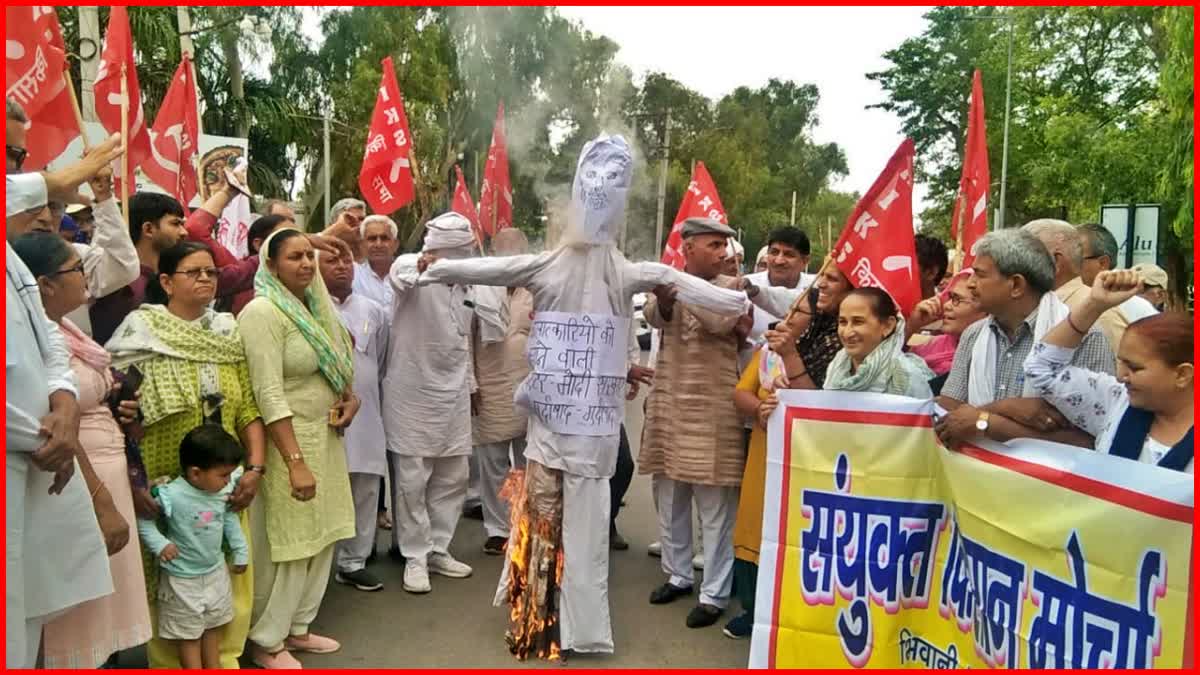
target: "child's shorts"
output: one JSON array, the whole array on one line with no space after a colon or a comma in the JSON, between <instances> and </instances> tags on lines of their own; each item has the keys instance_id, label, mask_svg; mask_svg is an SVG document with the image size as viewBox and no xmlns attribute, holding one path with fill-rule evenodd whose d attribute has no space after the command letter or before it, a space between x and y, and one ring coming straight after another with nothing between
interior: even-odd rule
<instances>
[{"instance_id":1,"label":"child's shorts","mask_svg":"<svg viewBox=\"0 0 1200 675\"><path fill-rule=\"evenodd\" d=\"M216 570L205 575L191 578L172 576L164 572L160 573L157 599L159 638L170 640L198 640L205 630L218 627L231 622L234 616L230 575L226 564L221 564Z\"/></svg>"}]
</instances>

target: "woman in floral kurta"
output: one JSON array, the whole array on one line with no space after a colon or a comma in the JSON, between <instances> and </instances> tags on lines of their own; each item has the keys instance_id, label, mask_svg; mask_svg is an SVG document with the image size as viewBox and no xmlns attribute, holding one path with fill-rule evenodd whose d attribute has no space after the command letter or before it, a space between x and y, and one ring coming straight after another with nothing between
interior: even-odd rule
<instances>
[{"instance_id":1,"label":"woman in floral kurta","mask_svg":"<svg viewBox=\"0 0 1200 675\"><path fill-rule=\"evenodd\" d=\"M250 532L248 512L244 510L257 492L265 451L265 432L255 402L236 321L231 315L207 309L216 292L215 264L205 246L187 241L160 254L160 280L153 280L147 294L148 303L128 315L105 347L114 354L114 366L127 372L136 367L144 376L140 392L145 435L140 445L148 479L175 478L181 473L178 448L185 434L206 421L217 421L246 446L249 468L236 485L232 507L238 511L244 535ZM221 661L223 668L236 668L249 631L253 590L252 573L232 575L234 619L222 632ZM149 643L149 661L153 668L179 668L178 651L157 637ZM146 552L144 566L151 611L155 615L159 564ZM145 494L134 497L141 511L151 502Z\"/></svg>"}]
</instances>

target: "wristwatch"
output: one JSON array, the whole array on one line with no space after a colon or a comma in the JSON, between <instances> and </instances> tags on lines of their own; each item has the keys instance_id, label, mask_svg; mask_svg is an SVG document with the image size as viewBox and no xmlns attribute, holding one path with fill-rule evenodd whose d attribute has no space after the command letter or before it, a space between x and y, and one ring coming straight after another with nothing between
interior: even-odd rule
<instances>
[{"instance_id":1,"label":"wristwatch","mask_svg":"<svg viewBox=\"0 0 1200 675\"><path fill-rule=\"evenodd\" d=\"M986 433L989 427L990 412L985 411L981 411L979 416L975 424L976 429L982 434Z\"/></svg>"}]
</instances>

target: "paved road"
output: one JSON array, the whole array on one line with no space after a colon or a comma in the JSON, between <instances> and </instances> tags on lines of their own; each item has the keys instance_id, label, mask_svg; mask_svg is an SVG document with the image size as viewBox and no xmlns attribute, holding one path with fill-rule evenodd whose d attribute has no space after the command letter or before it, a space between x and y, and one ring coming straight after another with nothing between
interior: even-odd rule
<instances>
[{"instance_id":1,"label":"paved road","mask_svg":"<svg viewBox=\"0 0 1200 675\"><path fill-rule=\"evenodd\" d=\"M463 667L502 668L519 666L505 648L506 610L490 606L503 559L482 554L481 546L485 538L481 521L462 519L451 547L453 555L474 567L474 576L460 580L432 577L433 592L420 596L408 594L401 589L402 567L385 556L391 533L381 532L379 543L380 558L370 567L386 584L381 592L363 593L331 581L313 631L339 639L344 647L338 653L323 656L305 655L300 657L308 668L396 668ZM635 475L617 525L632 547L625 552L612 552L610 559L610 604L616 653L607 656L579 655L569 661L575 667L610 668L746 668L750 642L727 639L720 630L729 613L716 625L702 629L687 629L684 619L696 600L681 599L668 606L651 606L648 601L650 591L665 580L659 559L648 556L645 547L658 537L648 477ZM628 405L627 428L636 459L642 426L642 397ZM144 649L122 654L121 666L145 667ZM530 661L527 667L545 667L545 662Z\"/></svg>"},{"instance_id":2,"label":"paved road","mask_svg":"<svg viewBox=\"0 0 1200 675\"><path fill-rule=\"evenodd\" d=\"M507 626L506 611L490 605L502 559L481 553L484 536L481 522L463 519L457 531L451 553L476 569L473 577L461 581L433 576L434 592L423 596L409 595L401 589L402 568L385 557L371 568L385 581L384 591L366 594L332 582L313 630L338 638L344 647L336 655L302 657L307 667L514 667L517 663L507 651L503 638ZM648 604L649 591L665 580L658 559L647 556L645 547L658 536L648 477L635 476L617 524L632 548L610 555L610 601L616 652L610 656L578 655L569 663L577 667L633 667L746 668L750 641L732 641L721 634L722 622L705 629L688 629L683 622L693 603L683 599L665 607ZM642 424L641 399L629 405L628 429L635 457ZM386 550L381 536L380 552Z\"/></svg>"}]
</instances>

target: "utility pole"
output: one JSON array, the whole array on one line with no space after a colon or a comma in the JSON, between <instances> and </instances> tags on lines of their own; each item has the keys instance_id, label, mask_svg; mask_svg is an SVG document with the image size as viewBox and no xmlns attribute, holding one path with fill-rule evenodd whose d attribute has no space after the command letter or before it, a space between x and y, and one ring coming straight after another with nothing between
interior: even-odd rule
<instances>
[{"instance_id":1,"label":"utility pole","mask_svg":"<svg viewBox=\"0 0 1200 675\"><path fill-rule=\"evenodd\" d=\"M98 70L101 45L98 6L78 6L79 32L79 44L81 80L81 112L85 121L94 122L98 121L95 113L94 84ZM92 43L92 48L86 51L83 45L88 42ZM87 59L81 57L85 54L89 54Z\"/></svg>"},{"instance_id":2,"label":"utility pole","mask_svg":"<svg viewBox=\"0 0 1200 675\"><path fill-rule=\"evenodd\" d=\"M325 216L323 225L328 226L331 222L331 172L330 149L330 119L328 110L326 110L323 119L323 146L324 168L324 206Z\"/></svg>"},{"instance_id":3,"label":"utility pole","mask_svg":"<svg viewBox=\"0 0 1200 675\"><path fill-rule=\"evenodd\" d=\"M1011 14L1007 16L1008 32L1006 81L1002 161L999 200L999 212L995 229L999 230L1004 228L1006 197L1006 181L1008 162L1009 130L1011 103L1012 56L1013 48L1013 19Z\"/></svg>"},{"instance_id":4,"label":"utility pole","mask_svg":"<svg viewBox=\"0 0 1200 675\"><path fill-rule=\"evenodd\" d=\"M657 203L657 215L655 237L653 249L655 253L660 252L663 245L664 216L667 177L669 162L670 140L670 126L671 116L669 110L664 117L662 152Z\"/></svg>"},{"instance_id":5,"label":"utility pole","mask_svg":"<svg viewBox=\"0 0 1200 675\"><path fill-rule=\"evenodd\" d=\"M797 193L794 189L792 193L791 208L791 214L790 225L795 226L796 222L796 215Z\"/></svg>"}]
</instances>

